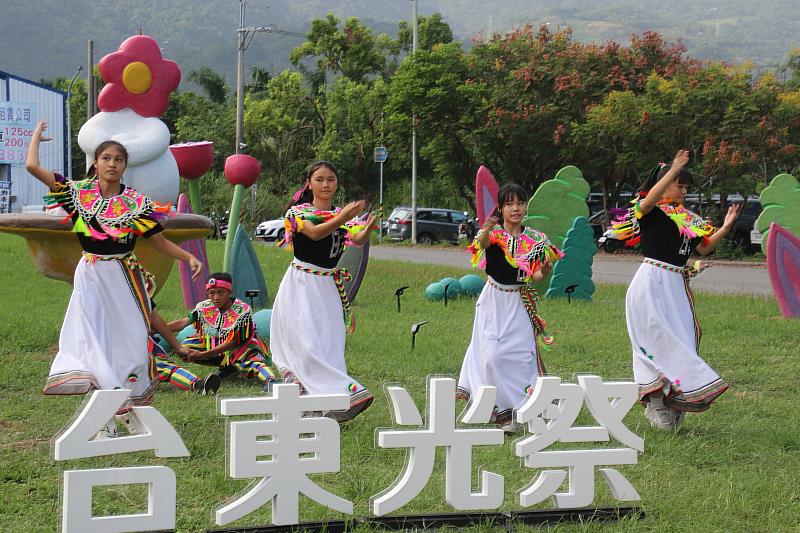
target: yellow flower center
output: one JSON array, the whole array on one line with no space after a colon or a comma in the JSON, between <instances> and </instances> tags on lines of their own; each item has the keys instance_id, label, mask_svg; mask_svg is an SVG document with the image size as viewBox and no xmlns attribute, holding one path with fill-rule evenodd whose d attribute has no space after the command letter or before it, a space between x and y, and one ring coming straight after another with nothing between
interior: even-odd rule
<instances>
[{"instance_id":1,"label":"yellow flower center","mask_svg":"<svg viewBox=\"0 0 800 533\"><path fill-rule=\"evenodd\" d=\"M151 87L152 81L152 75L150 69L145 63L136 61L128 64L123 71L123 83L128 92L135 94L143 94Z\"/></svg>"}]
</instances>

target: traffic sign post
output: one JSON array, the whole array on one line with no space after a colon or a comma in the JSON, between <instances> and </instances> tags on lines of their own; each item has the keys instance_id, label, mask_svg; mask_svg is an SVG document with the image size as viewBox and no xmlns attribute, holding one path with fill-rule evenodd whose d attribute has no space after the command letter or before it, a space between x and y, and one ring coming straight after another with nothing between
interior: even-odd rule
<instances>
[{"instance_id":1,"label":"traffic sign post","mask_svg":"<svg viewBox=\"0 0 800 533\"><path fill-rule=\"evenodd\" d=\"M388 157L388 150L383 146L379 146L374 148L374 161L380 164L380 174L379 197L379 204L383 207L383 165ZM382 212L379 221L379 244L382 244Z\"/></svg>"}]
</instances>

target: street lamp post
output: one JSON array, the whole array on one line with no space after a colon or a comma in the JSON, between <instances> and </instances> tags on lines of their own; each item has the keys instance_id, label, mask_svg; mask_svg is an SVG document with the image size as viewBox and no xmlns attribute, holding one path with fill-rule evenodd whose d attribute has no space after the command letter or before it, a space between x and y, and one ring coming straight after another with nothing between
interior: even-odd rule
<instances>
[{"instance_id":1,"label":"street lamp post","mask_svg":"<svg viewBox=\"0 0 800 533\"><path fill-rule=\"evenodd\" d=\"M412 114L412 182L411 189L412 203L411 207L412 213L412 244L417 244L417 151L416 144L417 140L416 121L416 113ZM413 4L413 8L412 33L413 37L412 44L412 59L414 58L417 50L418 40L418 5L417 0L411 0Z\"/></svg>"},{"instance_id":2,"label":"street lamp post","mask_svg":"<svg viewBox=\"0 0 800 533\"><path fill-rule=\"evenodd\" d=\"M68 153L67 176L69 180L72 180L72 139L71 116L71 98L73 85L79 75L83 70L83 66L79 66L68 87L67 94L67 104L66 108L67 116L67 143Z\"/></svg>"}]
</instances>

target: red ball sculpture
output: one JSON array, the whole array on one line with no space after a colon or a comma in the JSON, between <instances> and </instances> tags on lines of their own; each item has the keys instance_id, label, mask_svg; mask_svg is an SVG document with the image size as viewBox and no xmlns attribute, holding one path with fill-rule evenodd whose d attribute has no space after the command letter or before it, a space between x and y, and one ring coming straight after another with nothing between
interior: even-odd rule
<instances>
[{"instance_id":1,"label":"red ball sculpture","mask_svg":"<svg viewBox=\"0 0 800 533\"><path fill-rule=\"evenodd\" d=\"M226 178L231 185L242 185L247 188L255 184L260 174L261 166L260 162L256 159L250 156L242 154L235 154L228 157L225 162L224 171Z\"/></svg>"},{"instance_id":2,"label":"red ball sculpture","mask_svg":"<svg viewBox=\"0 0 800 533\"><path fill-rule=\"evenodd\" d=\"M180 176L189 180L196 179L204 175L213 166L214 150L213 142L206 141L176 144L169 147L177 163Z\"/></svg>"}]
</instances>

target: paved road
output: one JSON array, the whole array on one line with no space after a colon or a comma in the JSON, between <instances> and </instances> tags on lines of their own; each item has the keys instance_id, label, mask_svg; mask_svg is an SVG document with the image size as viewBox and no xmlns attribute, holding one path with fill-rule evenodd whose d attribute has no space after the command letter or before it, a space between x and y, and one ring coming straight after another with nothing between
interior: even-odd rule
<instances>
[{"instance_id":1,"label":"paved road","mask_svg":"<svg viewBox=\"0 0 800 533\"><path fill-rule=\"evenodd\" d=\"M693 290L721 293L739 293L769 295L773 294L765 264L750 264L719 261L692 281ZM470 268L469 253L457 250L422 247L398 246L371 246L370 251L371 257L421 263L441 264L464 268ZM625 256L600 254L595 257L593 268L593 279L596 283L629 284L641 261L634 256Z\"/></svg>"}]
</instances>

